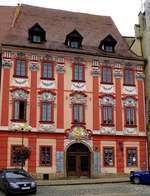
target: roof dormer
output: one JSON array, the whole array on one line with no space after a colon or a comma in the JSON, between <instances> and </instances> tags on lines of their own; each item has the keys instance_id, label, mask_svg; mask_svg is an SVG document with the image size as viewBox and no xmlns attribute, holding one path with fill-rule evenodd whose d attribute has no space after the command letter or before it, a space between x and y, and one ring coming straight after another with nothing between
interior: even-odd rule
<instances>
[{"instance_id":1,"label":"roof dormer","mask_svg":"<svg viewBox=\"0 0 150 196\"><path fill-rule=\"evenodd\" d=\"M75 29L71 32L72 33L67 34L65 42L65 46L66 45L71 48L76 48L77 49L81 48L82 44L81 45L83 38L79 32Z\"/></svg>"},{"instance_id":2,"label":"roof dormer","mask_svg":"<svg viewBox=\"0 0 150 196\"><path fill-rule=\"evenodd\" d=\"M46 33L44 29L37 23L35 24L29 29L28 30L28 40L29 40L33 43L41 43L45 41L46 41Z\"/></svg>"},{"instance_id":3,"label":"roof dormer","mask_svg":"<svg viewBox=\"0 0 150 196\"><path fill-rule=\"evenodd\" d=\"M110 35L109 35L103 39L100 43L99 48L100 49L106 52L115 52L115 47L117 43L117 41Z\"/></svg>"}]
</instances>

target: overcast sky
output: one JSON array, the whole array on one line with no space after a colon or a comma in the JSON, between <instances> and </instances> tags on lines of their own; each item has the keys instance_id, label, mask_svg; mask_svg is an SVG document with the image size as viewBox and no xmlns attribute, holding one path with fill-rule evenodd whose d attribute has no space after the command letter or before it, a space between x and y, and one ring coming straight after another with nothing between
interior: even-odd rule
<instances>
[{"instance_id":1,"label":"overcast sky","mask_svg":"<svg viewBox=\"0 0 150 196\"><path fill-rule=\"evenodd\" d=\"M17 3L21 3L38 6L52 8L67 10L86 13L111 16L120 32L123 35L130 36L134 36L134 24L139 22L138 21L138 14L141 10L141 1L145 1L143 0L0 0L0 5L17 5Z\"/></svg>"}]
</instances>

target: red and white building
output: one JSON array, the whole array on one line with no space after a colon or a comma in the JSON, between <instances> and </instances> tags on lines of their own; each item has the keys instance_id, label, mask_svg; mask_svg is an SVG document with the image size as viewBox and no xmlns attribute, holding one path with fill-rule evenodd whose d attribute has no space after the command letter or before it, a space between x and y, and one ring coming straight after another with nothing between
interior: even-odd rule
<instances>
[{"instance_id":1,"label":"red and white building","mask_svg":"<svg viewBox=\"0 0 150 196\"><path fill-rule=\"evenodd\" d=\"M2 59L0 91L0 168L9 167L17 167L19 163L14 153L15 148L22 145L22 131L16 131L16 127L23 126L32 126L31 131L24 131L23 136L23 144L31 148L31 154L30 159L26 161L25 169L41 178L48 178L72 176L96 176L106 173L128 173L132 170L142 169L143 170L147 168L147 142L145 126L144 83L144 76L143 72L144 62L143 58L137 56L129 50L126 42L117 29L110 17L92 15L35 7L27 5L23 5L15 7L0 7L0 24L4 24L4 31L1 40ZM5 18L5 13L4 9L10 9L9 17Z\"/></svg>"}]
</instances>

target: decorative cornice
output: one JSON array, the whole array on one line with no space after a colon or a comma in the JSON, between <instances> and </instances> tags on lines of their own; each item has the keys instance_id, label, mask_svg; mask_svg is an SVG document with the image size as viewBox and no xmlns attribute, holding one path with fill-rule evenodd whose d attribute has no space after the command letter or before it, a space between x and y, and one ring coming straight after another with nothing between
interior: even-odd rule
<instances>
[{"instance_id":1,"label":"decorative cornice","mask_svg":"<svg viewBox=\"0 0 150 196\"><path fill-rule=\"evenodd\" d=\"M55 124L39 124L38 129L39 131L50 132L56 132L56 128Z\"/></svg>"},{"instance_id":2,"label":"decorative cornice","mask_svg":"<svg viewBox=\"0 0 150 196\"><path fill-rule=\"evenodd\" d=\"M13 91L12 90L11 94L14 99L23 99L24 100L28 98L28 93L21 89L18 89Z\"/></svg>"},{"instance_id":3,"label":"decorative cornice","mask_svg":"<svg viewBox=\"0 0 150 196\"><path fill-rule=\"evenodd\" d=\"M56 97L56 96L49 92L44 92L42 93L38 96L41 102L42 101L55 101Z\"/></svg>"}]
</instances>

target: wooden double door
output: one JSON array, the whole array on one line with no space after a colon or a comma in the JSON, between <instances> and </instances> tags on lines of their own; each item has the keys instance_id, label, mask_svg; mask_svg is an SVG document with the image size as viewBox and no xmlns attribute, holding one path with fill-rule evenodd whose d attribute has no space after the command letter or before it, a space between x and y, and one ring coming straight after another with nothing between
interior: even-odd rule
<instances>
[{"instance_id":1,"label":"wooden double door","mask_svg":"<svg viewBox=\"0 0 150 196\"><path fill-rule=\"evenodd\" d=\"M84 145L80 143L76 143L76 144L71 145L67 151L67 176L77 176L75 177L88 176L89 178L90 174L90 152L88 148Z\"/></svg>"}]
</instances>

